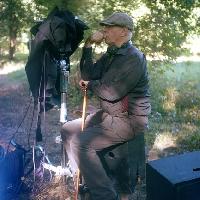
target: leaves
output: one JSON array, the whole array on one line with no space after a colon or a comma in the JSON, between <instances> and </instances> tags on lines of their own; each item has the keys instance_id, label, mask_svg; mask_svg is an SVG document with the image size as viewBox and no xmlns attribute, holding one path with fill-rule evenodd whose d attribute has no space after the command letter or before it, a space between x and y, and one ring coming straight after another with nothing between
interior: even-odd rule
<instances>
[{"instance_id":1,"label":"leaves","mask_svg":"<svg viewBox=\"0 0 200 200\"><path fill-rule=\"evenodd\" d=\"M135 25L133 41L139 49L145 52L145 54L158 60L170 61L175 59L180 55L184 53L185 49L182 48L182 44L186 41L188 35L192 33L196 33L200 32L199 19L199 8L200 4L198 0L155 0L151 1L147 0L123 0L125 1L114 0L51 0L47 2L46 0L22 0L24 1L16 0L6 0L0 3L0 10L2 11L0 15L0 36L10 36L8 30L12 28L12 32L17 36L27 28L32 26L35 20L40 20L46 17L49 12L56 6L63 9L68 9L87 23L90 28L89 32L95 29L99 29L99 21L106 17L115 11L124 11L134 17L134 23Z\"/></svg>"}]
</instances>

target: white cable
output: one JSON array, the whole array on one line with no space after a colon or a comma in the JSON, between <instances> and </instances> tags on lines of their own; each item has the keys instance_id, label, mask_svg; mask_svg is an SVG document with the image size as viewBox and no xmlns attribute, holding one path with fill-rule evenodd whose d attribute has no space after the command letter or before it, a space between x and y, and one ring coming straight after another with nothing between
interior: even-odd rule
<instances>
[{"instance_id":1,"label":"white cable","mask_svg":"<svg viewBox=\"0 0 200 200\"><path fill-rule=\"evenodd\" d=\"M33 150L32 155L33 153L33 168L34 182L35 182L36 166L35 165L35 145L33 145L32 152Z\"/></svg>"},{"instance_id":2,"label":"white cable","mask_svg":"<svg viewBox=\"0 0 200 200\"><path fill-rule=\"evenodd\" d=\"M52 165L52 164L43 163L43 166L44 168L49 170L55 172L56 177L57 176L61 176L65 175L69 177L73 177L73 175L68 167L64 168L61 166L57 166L57 167Z\"/></svg>"}]
</instances>

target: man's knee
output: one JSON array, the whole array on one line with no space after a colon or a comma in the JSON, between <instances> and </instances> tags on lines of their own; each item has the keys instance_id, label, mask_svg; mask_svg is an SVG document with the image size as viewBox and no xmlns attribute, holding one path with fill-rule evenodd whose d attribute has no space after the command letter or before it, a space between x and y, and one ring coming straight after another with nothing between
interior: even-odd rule
<instances>
[{"instance_id":1,"label":"man's knee","mask_svg":"<svg viewBox=\"0 0 200 200\"><path fill-rule=\"evenodd\" d=\"M76 150L77 152L77 149L81 148L83 146L81 142L80 141L79 135L75 135L71 138L70 142L71 148L72 150Z\"/></svg>"},{"instance_id":2,"label":"man's knee","mask_svg":"<svg viewBox=\"0 0 200 200\"><path fill-rule=\"evenodd\" d=\"M60 131L62 140L64 141L68 140L71 136L78 133L79 131L80 133L81 125L80 119L75 119L77 120L70 121L65 123L62 127Z\"/></svg>"},{"instance_id":3,"label":"man's knee","mask_svg":"<svg viewBox=\"0 0 200 200\"><path fill-rule=\"evenodd\" d=\"M84 133L79 133L81 134L77 134L73 135L73 136L70 141L70 145L73 152L83 152L87 151L90 147L90 143L88 137L85 135L87 134L83 135Z\"/></svg>"}]
</instances>

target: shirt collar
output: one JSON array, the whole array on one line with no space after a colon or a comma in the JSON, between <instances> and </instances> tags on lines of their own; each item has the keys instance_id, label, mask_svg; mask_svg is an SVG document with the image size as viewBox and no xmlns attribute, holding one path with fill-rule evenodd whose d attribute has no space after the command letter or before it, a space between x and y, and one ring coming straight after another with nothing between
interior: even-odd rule
<instances>
[{"instance_id":1,"label":"shirt collar","mask_svg":"<svg viewBox=\"0 0 200 200\"><path fill-rule=\"evenodd\" d=\"M128 50L132 44L132 41L127 41L129 42L124 43L119 49L116 53L117 54L126 55L126 54Z\"/></svg>"},{"instance_id":2,"label":"shirt collar","mask_svg":"<svg viewBox=\"0 0 200 200\"><path fill-rule=\"evenodd\" d=\"M132 44L132 43L133 42L129 41L125 43L119 48L115 46L112 46L108 47L107 52L108 55L113 56L117 54L122 55L126 55L126 54L128 50Z\"/></svg>"}]
</instances>

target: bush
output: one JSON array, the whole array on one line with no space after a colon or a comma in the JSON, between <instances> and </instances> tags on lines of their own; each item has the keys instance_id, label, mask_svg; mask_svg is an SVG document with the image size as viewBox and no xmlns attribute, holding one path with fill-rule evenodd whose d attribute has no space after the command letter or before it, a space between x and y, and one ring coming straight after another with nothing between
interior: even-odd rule
<instances>
[{"instance_id":1,"label":"bush","mask_svg":"<svg viewBox=\"0 0 200 200\"><path fill-rule=\"evenodd\" d=\"M179 147L183 148L187 151L189 151L200 150L200 134L198 133L194 133L183 137L180 137L177 141L177 145L178 143Z\"/></svg>"},{"instance_id":2,"label":"bush","mask_svg":"<svg viewBox=\"0 0 200 200\"><path fill-rule=\"evenodd\" d=\"M173 66L174 72L169 70L159 75L151 74L150 72L150 78L151 76L150 83L151 83L150 88L152 96L152 108L153 112L158 112L164 115L172 115L178 119L181 120L193 122L198 122L200 118L200 113L199 109L200 105L200 83L199 79L200 71L198 68L198 63L188 62L190 63L183 63Z\"/></svg>"}]
</instances>

